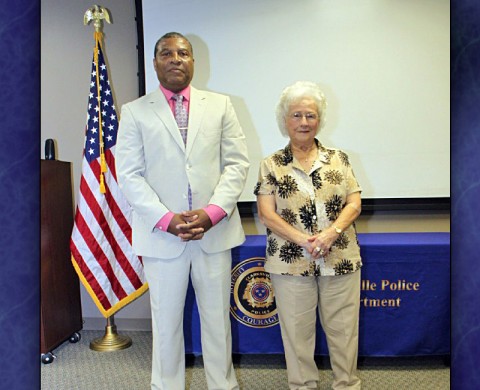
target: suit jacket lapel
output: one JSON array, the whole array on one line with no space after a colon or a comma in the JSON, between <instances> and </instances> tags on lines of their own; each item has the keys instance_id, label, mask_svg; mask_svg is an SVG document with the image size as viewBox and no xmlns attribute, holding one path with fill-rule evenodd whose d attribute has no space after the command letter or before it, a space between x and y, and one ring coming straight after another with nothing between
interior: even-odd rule
<instances>
[{"instance_id":1,"label":"suit jacket lapel","mask_svg":"<svg viewBox=\"0 0 480 390\"><path fill-rule=\"evenodd\" d=\"M152 108L159 118L163 123L164 127L169 131L174 140L183 151L185 151L185 146L176 122L174 116L168 103L164 95L160 89L156 90L158 91L153 92L150 96L149 102Z\"/></svg>"},{"instance_id":2,"label":"suit jacket lapel","mask_svg":"<svg viewBox=\"0 0 480 390\"><path fill-rule=\"evenodd\" d=\"M190 97L189 116L188 130L186 152L187 157L192 149L195 140L198 134L205 110L207 101L205 94L198 90L193 87L191 87Z\"/></svg>"}]
</instances>

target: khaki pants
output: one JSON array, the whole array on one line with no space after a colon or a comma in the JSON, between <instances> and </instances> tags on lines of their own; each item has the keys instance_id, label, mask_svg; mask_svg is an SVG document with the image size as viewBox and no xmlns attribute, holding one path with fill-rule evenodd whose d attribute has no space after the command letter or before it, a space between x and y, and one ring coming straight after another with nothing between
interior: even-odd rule
<instances>
[{"instance_id":1,"label":"khaki pants","mask_svg":"<svg viewBox=\"0 0 480 390\"><path fill-rule=\"evenodd\" d=\"M332 389L361 389L361 383L356 374L358 351L358 330L360 295L360 270L351 274L336 276L307 277L270 274L274 290L286 360L288 380L290 389L316 389L319 378L318 370L314 358L316 327L316 311L318 307L321 324L326 335L332 369L334 377Z\"/></svg>"}]
</instances>

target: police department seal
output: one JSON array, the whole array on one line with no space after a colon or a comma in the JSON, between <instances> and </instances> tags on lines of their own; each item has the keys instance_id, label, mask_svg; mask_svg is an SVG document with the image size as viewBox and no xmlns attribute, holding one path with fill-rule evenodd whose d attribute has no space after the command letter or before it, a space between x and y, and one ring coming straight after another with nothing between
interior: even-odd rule
<instances>
[{"instance_id":1,"label":"police department seal","mask_svg":"<svg viewBox=\"0 0 480 390\"><path fill-rule=\"evenodd\" d=\"M269 273L264 270L264 265L265 259L260 257L254 257L241 262L234 267L231 272L231 305L230 310L234 318L245 325L256 328L262 328L274 326L278 323L278 316L272 287Z\"/></svg>"}]
</instances>

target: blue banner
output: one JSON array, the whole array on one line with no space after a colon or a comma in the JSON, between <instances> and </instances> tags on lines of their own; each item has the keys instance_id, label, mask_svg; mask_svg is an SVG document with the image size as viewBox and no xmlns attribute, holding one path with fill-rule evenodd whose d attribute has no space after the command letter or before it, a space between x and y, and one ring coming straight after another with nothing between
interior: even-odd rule
<instances>
[{"instance_id":1,"label":"blue banner","mask_svg":"<svg viewBox=\"0 0 480 390\"><path fill-rule=\"evenodd\" d=\"M450 233L384 233L380 234L359 234L363 262L361 288L359 356L370 356L449 355L450 348ZM270 284L269 274L263 270L266 236L248 236L245 244L233 250L231 296L233 353L283 353L283 348L274 297ZM198 313L191 289L187 298L185 329L187 352L201 353L200 343ZM318 322L316 355L328 355L328 350L324 334Z\"/></svg>"}]
</instances>

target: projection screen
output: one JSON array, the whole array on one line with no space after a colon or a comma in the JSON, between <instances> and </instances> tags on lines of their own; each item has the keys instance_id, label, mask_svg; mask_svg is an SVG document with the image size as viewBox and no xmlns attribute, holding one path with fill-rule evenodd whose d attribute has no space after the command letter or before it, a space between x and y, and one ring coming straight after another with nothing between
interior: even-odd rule
<instances>
[{"instance_id":1,"label":"projection screen","mask_svg":"<svg viewBox=\"0 0 480 390\"><path fill-rule=\"evenodd\" d=\"M326 145L342 149L349 155L356 175L363 189L362 199L430 200L448 199L450 191L450 8L448 0L307 0L301 1L279 0L244 0L240 1L210 0L161 1L137 0L137 10L142 10L139 43L143 44L144 58L139 67L146 94L159 86L152 64L154 44L159 37L168 31L177 31L187 36L194 46L195 73L192 83L196 88L210 90L229 95L247 137L251 166L246 186L240 201L251 202L255 200L253 189L257 179L259 163L262 158L285 146L288 140L280 135L275 120L274 109L283 88L299 79L320 83L328 102L326 126L317 137Z\"/></svg>"}]
</instances>

